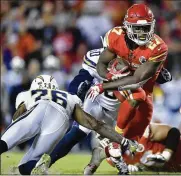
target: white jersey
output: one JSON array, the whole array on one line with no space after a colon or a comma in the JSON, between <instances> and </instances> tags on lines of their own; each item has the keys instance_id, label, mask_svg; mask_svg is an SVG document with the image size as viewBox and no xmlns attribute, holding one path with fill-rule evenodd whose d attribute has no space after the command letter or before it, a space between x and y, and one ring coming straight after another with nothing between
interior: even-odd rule
<instances>
[{"instance_id":1,"label":"white jersey","mask_svg":"<svg viewBox=\"0 0 181 176\"><path fill-rule=\"evenodd\" d=\"M67 92L61 90L43 89L37 89L35 90L31 90L19 93L16 99L16 109L18 108L20 104L24 103L26 107L27 110L29 110L33 107L38 104L42 101L50 101L53 106L58 109L60 109L69 117L71 117L71 115L73 112L75 105L76 104L80 104L78 105L82 106L82 102L81 101L78 97L77 95L72 95Z\"/></svg>"},{"instance_id":2,"label":"white jersey","mask_svg":"<svg viewBox=\"0 0 181 176\"><path fill-rule=\"evenodd\" d=\"M95 84L102 83L104 80L104 78L101 78L97 72L96 67L97 64L99 59L100 54L102 53L104 49L102 48L98 49L96 49L88 51L84 57L82 65L83 68L89 72L92 77L94 77L93 84ZM118 108L120 104L120 102L113 94L113 92L109 91L105 91L105 92L96 97L96 101L103 107L110 111L116 111Z\"/></svg>"}]
</instances>

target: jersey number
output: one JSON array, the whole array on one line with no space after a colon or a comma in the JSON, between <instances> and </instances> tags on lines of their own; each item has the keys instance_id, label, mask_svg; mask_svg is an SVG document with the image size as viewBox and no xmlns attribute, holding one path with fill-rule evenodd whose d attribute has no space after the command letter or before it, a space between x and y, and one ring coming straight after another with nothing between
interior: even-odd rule
<instances>
[{"instance_id":1,"label":"jersey number","mask_svg":"<svg viewBox=\"0 0 181 176\"><path fill-rule=\"evenodd\" d=\"M97 56L99 56L101 53L99 49L93 49L95 50L91 50L90 53L90 57Z\"/></svg>"},{"instance_id":2,"label":"jersey number","mask_svg":"<svg viewBox=\"0 0 181 176\"><path fill-rule=\"evenodd\" d=\"M111 31L113 32L117 34L118 35L122 35L120 34L124 31L120 28L115 28Z\"/></svg>"},{"instance_id":3,"label":"jersey number","mask_svg":"<svg viewBox=\"0 0 181 176\"><path fill-rule=\"evenodd\" d=\"M157 43L153 43L151 40L148 46L148 48L152 50L161 43L159 40L160 39L155 38L155 42Z\"/></svg>"},{"instance_id":4,"label":"jersey number","mask_svg":"<svg viewBox=\"0 0 181 176\"><path fill-rule=\"evenodd\" d=\"M35 102L39 100L44 96L47 96L47 99L50 100L54 101L55 102L65 108L66 108L67 104L67 95L66 93L54 90L47 90L43 89L45 90L34 90L30 91L32 92L32 97L33 95L36 96L35 101Z\"/></svg>"}]
</instances>

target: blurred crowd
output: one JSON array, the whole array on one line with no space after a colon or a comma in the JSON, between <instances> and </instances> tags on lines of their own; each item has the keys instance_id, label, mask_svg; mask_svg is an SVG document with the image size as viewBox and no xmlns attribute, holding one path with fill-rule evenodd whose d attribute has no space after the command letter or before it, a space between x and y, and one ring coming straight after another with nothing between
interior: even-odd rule
<instances>
[{"instance_id":1,"label":"blurred crowd","mask_svg":"<svg viewBox=\"0 0 181 176\"><path fill-rule=\"evenodd\" d=\"M155 106L154 121L160 121L166 117L169 124L173 122L173 118L181 117L181 61L180 57L181 53L181 1L160 0L156 1L148 0L124 0L94 1L72 0L48 0L44 1L36 0L24 0L20 1L14 0L1 0L1 35L0 40L2 49L1 52L1 116L3 120L3 124L1 128L7 126L11 121L12 116L15 111L15 100L18 93L28 89L33 78L40 74L45 73L53 75L60 85L60 89L67 89L68 84L77 73L81 66L82 59L84 55L88 50L102 47L100 36L104 36L107 31L113 27L122 25L122 22L127 9L134 3L138 3L145 2L152 10L156 19L156 33L168 44L169 50L168 58L166 66L173 76L172 82L162 85L157 85L154 92Z\"/></svg>"}]
</instances>

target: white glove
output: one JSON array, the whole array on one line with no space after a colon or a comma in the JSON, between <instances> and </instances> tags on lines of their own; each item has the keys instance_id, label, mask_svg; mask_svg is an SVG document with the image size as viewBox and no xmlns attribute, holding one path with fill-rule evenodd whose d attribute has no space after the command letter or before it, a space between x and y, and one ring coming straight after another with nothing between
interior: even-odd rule
<instances>
[{"instance_id":1,"label":"white glove","mask_svg":"<svg viewBox=\"0 0 181 176\"><path fill-rule=\"evenodd\" d=\"M107 75L107 80L111 80L114 81L121 78L125 76L125 75L121 73L119 74L111 74L110 71ZM127 74L126 75L127 77Z\"/></svg>"},{"instance_id":2,"label":"white glove","mask_svg":"<svg viewBox=\"0 0 181 176\"><path fill-rule=\"evenodd\" d=\"M107 138L102 138L104 139L100 140L100 145L104 148L108 146L110 142L111 141Z\"/></svg>"},{"instance_id":3,"label":"white glove","mask_svg":"<svg viewBox=\"0 0 181 176\"><path fill-rule=\"evenodd\" d=\"M103 85L102 84L99 84L92 86L89 90L86 96L86 98L93 100L91 101L94 102L95 98L104 91L103 89Z\"/></svg>"},{"instance_id":4,"label":"white glove","mask_svg":"<svg viewBox=\"0 0 181 176\"><path fill-rule=\"evenodd\" d=\"M104 148L107 147L110 142L111 141L107 138L100 137L102 136L98 133L96 133L96 138L100 139L99 140L100 145Z\"/></svg>"},{"instance_id":5,"label":"white glove","mask_svg":"<svg viewBox=\"0 0 181 176\"><path fill-rule=\"evenodd\" d=\"M111 66L112 67L108 69L109 71L106 76L107 80L111 80L113 81L129 75L132 73L129 71L129 67L126 65L121 68L122 69L117 69L118 64L119 66L119 61L117 60L115 60Z\"/></svg>"},{"instance_id":6,"label":"white glove","mask_svg":"<svg viewBox=\"0 0 181 176\"><path fill-rule=\"evenodd\" d=\"M128 167L128 171L131 173L132 172L138 172L139 170L140 169L136 166L134 165L130 165L129 163Z\"/></svg>"}]
</instances>

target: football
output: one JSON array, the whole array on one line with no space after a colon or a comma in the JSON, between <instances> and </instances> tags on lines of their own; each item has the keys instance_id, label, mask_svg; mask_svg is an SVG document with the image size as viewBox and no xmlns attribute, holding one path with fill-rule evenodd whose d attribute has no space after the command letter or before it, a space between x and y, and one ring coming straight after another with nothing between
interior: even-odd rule
<instances>
[{"instance_id":1,"label":"football","mask_svg":"<svg viewBox=\"0 0 181 176\"><path fill-rule=\"evenodd\" d=\"M121 77L127 76L131 74L129 67L129 64L124 60L120 58L117 58L111 61L110 62L108 65L108 66L107 70L109 71L108 75L110 75L107 77L113 77L110 79L115 80L119 78L123 78ZM111 76L112 75L114 76Z\"/></svg>"},{"instance_id":2,"label":"football","mask_svg":"<svg viewBox=\"0 0 181 176\"><path fill-rule=\"evenodd\" d=\"M123 68L128 68L124 71L128 71L129 69L129 63L125 60L120 58L116 58L112 60L111 60L108 65L108 69L107 67L108 71L111 71L111 68L113 70L114 68L115 71L119 71L125 69Z\"/></svg>"}]
</instances>

